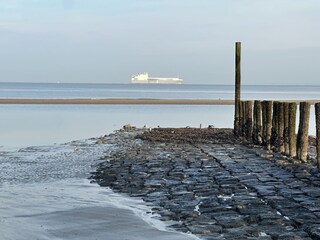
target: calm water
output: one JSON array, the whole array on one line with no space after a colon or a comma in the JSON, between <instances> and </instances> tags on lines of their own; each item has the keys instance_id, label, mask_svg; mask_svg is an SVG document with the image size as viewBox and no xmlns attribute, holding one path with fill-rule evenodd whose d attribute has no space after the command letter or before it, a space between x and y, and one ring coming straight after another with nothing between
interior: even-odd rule
<instances>
[{"instance_id":1,"label":"calm water","mask_svg":"<svg viewBox=\"0 0 320 240\"><path fill-rule=\"evenodd\" d=\"M106 134L120 128L125 124L129 123L141 127L145 125L152 127L176 127L187 126L196 127L202 124L202 126L213 125L217 127L232 127L233 121L233 106L195 106L173 105L72 105L0 105L1 119L0 130L1 134L0 143L2 148L61 143L77 139L82 139ZM174 99L233 99L234 86L228 85L147 85L121 84L68 84L10 83L0 83L0 98L151 98ZM320 86L242 86L242 99L320 99ZM311 110L310 134L315 134L314 111Z\"/></svg>"},{"instance_id":2,"label":"calm water","mask_svg":"<svg viewBox=\"0 0 320 240\"><path fill-rule=\"evenodd\" d=\"M82 84L48 83L44 84L38 83L0 83L0 98L149 98L172 99L234 99L234 85L192 85L188 84L174 85L128 84ZM242 99L269 99L273 100L278 99L320 99L320 86L255 86L242 86Z\"/></svg>"},{"instance_id":3,"label":"calm water","mask_svg":"<svg viewBox=\"0 0 320 240\"><path fill-rule=\"evenodd\" d=\"M159 221L145 214L151 210L141 202L137 202L89 183L85 179L94 168L91 168L101 156L105 156L111 146L94 144L95 140L80 140L65 144L58 144L80 139L86 139L107 134L128 123L141 127L145 125L152 127L179 127L188 126L195 127L211 125L218 127L232 127L234 106L144 105L0 105L0 233L1 239L9 240L38 239L78 239L85 240L94 238L127 239L196 239L191 236L186 236L166 231ZM233 86L219 85L151 85L111 84L52 84L0 83L0 98L151 98L174 99L233 99ZM242 97L248 99L319 99L320 86L243 86ZM315 134L314 111L311 111L310 133ZM73 146L80 146L80 152L73 152ZM123 236L123 229L131 229ZM132 232L141 233L134 238Z\"/></svg>"},{"instance_id":4,"label":"calm water","mask_svg":"<svg viewBox=\"0 0 320 240\"><path fill-rule=\"evenodd\" d=\"M122 127L125 124L129 123L139 127L146 125L150 127L175 127L188 126L197 127L201 124L204 126L213 125L219 127L232 127L233 110L233 106L195 106L173 105L68 105L0 105L1 119L0 129L1 135L0 142L0 146L5 147L16 147L57 143L61 143L77 139L81 139L104 135Z\"/></svg>"},{"instance_id":5,"label":"calm water","mask_svg":"<svg viewBox=\"0 0 320 240\"><path fill-rule=\"evenodd\" d=\"M110 189L102 188L95 184L91 184L88 179L101 157L105 157L115 146L111 145L114 139L110 137L106 139L107 144L95 144L96 139L77 141L59 145L22 148L18 151L0 152L0 240L23 240L27 239L56 240L81 240L104 239L116 240L120 239L141 240L156 239L181 240L198 240L193 236L174 232L166 230L166 223L162 222L152 214L151 207L146 205L141 199L131 199L124 195L114 193ZM73 150L76 145L79 151Z\"/></svg>"},{"instance_id":6,"label":"calm water","mask_svg":"<svg viewBox=\"0 0 320 240\"><path fill-rule=\"evenodd\" d=\"M94 239L128 239L132 240L161 239L179 240L186 239L199 239L194 236L168 231L165 224L154 218L151 213L151 207L146 205L142 200L130 199L125 196L113 193L110 189L101 188L95 184L91 184L86 179L95 168L95 164L113 148L111 139L105 141L109 144L95 145L96 139L80 140L107 134L119 128L128 123L141 127L146 124L150 126L172 126L208 124L214 124L213 119L228 118L220 108L224 106L217 106L215 111L208 112L206 107L172 106L92 105L0 105L0 224L0 238L6 240L43 239L89 240ZM98 97L100 87L86 88L82 85L67 85L63 88L56 88L49 84L2 84L0 91L1 97L24 97L28 98L39 97L54 98L67 97ZM126 96L119 90L116 95ZM229 106L230 116L234 109ZM79 151L73 151L76 145Z\"/></svg>"}]
</instances>

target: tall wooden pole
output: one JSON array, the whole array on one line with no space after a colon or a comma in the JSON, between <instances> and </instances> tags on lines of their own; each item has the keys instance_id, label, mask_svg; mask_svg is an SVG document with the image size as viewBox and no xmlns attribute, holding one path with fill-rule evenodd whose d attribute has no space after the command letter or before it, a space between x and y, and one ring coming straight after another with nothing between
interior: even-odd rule
<instances>
[{"instance_id":1,"label":"tall wooden pole","mask_svg":"<svg viewBox=\"0 0 320 240\"><path fill-rule=\"evenodd\" d=\"M315 106L316 123L316 141L317 157L317 167L320 168L320 103L316 103Z\"/></svg>"},{"instance_id":2,"label":"tall wooden pole","mask_svg":"<svg viewBox=\"0 0 320 240\"><path fill-rule=\"evenodd\" d=\"M240 125L240 96L241 76L241 42L236 42L235 45L235 107L234 126L234 132L236 135L239 131Z\"/></svg>"}]
</instances>

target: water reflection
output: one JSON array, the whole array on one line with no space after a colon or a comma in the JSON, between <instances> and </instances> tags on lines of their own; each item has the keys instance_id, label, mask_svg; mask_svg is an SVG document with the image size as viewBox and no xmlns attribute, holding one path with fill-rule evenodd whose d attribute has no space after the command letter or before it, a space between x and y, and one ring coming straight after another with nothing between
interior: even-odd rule
<instances>
[{"instance_id":1,"label":"water reflection","mask_svg":"<svg viewBox=\"0 0 320 240\"><path fill-rule=\"evenodd\" d=\"M0 105L0 111L2 113L0 129L1 135L0 142L0 146L11 147L29 146L68 142L77 139L81 139L104 135L122 127L124 125L128 123L141 127L146 124L151 127L178 127L189 126L193 127L213 125L217 127L232 127L233 121L233 106L198 106L176 105Z\"/></svg>"}]
</instances>

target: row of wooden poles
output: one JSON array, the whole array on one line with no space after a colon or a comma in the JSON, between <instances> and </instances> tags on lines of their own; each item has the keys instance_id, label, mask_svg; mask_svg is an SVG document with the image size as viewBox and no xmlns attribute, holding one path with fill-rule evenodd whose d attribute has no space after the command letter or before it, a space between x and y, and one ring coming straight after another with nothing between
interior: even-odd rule
<instances>
[{"instance_id":1,"label":"row of wooden poles","mask_svg":"<svg viewBox=\"0 0 320 240\"><path fill-rule=\"evenodd\" d=\"M311 104L308 102L300 102L299 107L299 121L298 132L296 135L296 125L297 103L293 102L267 101L262 101L256 100L254 101L239 101L238 104L239 113L235 117L234 133L239 136L245 137L248 140L258 145L263 145L268 150L272 150L284 154L293 158L297 158L305 162L307 161L308 139L309 135L308 135L310 116L310 108ZM320 168L320 103L315 103L316 128L317 156L317 164Z\"/></svg>"}]
</instances>

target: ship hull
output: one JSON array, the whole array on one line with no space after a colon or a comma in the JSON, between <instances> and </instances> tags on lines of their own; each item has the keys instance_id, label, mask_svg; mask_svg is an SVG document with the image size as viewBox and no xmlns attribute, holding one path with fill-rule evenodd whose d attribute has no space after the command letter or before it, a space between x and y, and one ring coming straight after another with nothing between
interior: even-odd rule
<instances>
[{"instance_id":1,"label":"ship hull","mask_svg":"<svg viewBox=\"0 0 320 240\"><path fill-rule=\"evenodd\" d=\"M141 73L143 74L138 74L133 76L131 80L132 83L137 84L181 84L183 80L179 78L163 78L153 77L149 77L148 73Z\"/></svg>"},{"instance_id":2,"label":"ship hull","mask_svg":"<svg viewBox=\"0 0 320 240\"><path fill-rule=\"evenodd\" d=\"M132 83L135 84L181 84L182 82L182 80L176 80L164 79L166 80L162 79L149 79L147 80L132 80Z\"/></svg>"}]
</instances>

